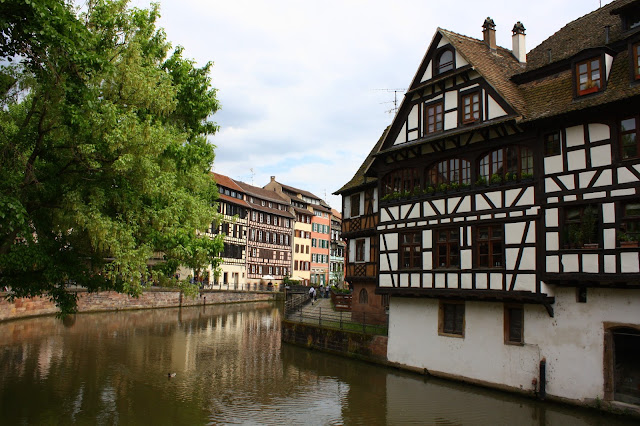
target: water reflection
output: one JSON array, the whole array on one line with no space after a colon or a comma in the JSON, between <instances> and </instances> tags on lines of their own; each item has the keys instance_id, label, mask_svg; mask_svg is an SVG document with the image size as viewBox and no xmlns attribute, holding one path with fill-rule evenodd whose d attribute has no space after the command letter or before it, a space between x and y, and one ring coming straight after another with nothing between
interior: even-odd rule
<instances>
[{"instance_id":1,"label":"water reflection","mask_svg":"<svg viewBox=\"0 0 640 426\"><path fill-rule=\"evenodd\" d=\"M280 344L280 312L272 303L257 304L198 307L79 315L65 324L54 318L37 318L0 324L0 424L331 424L534 425L622 425L634 422L587 411L540 403L506 394L422 377L357 361Z\"/></svg>"}]
</instances>

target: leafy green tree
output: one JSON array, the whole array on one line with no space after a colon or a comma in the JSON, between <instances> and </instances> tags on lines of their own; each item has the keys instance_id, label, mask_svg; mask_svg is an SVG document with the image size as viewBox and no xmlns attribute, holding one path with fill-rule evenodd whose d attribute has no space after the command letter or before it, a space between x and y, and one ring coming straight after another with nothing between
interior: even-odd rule
<instances>
[{"instance_id":1,"label":"leafy green tree","mask_svg":"<svg viewBox=\"0 0 640 426\"><path fill-rule=\"evenodd\" d=\"M90 0L82 11L61 0L5 0L0 2L0 286L11 286L10 297L49 296L65 314L76 310L76 295L65 290L65 283L72 281L93 291L112 290L138 296L151 275L146 263L157 252L164 253L166 264L153 273L168 276L181 264L197 269L216 263L216 254L222 250L221 238L208 239L196 230L206 230L216 217L215 204L217 190L209 172L214 159L214 147L206 139L219 129L209 118L220 107L209 77L211 62L198 69L193 61L183 58L180 46L172 51L164 32L155 26L160 12L157 4L148 9L129 8L127 0Z\"/></svg>"}]
</instances>

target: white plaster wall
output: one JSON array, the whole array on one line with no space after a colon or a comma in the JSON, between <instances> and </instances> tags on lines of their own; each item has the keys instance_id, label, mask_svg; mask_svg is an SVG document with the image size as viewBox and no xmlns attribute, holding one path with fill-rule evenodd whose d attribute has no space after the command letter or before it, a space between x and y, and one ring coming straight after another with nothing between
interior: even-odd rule
<instances>
[{"instance_id":1,"label":"white plaster wall","mask_svg":"<svg viewBox=\"0 0 640 426\"><path fill-rule=\"evenodd\" d=\"M456 128L458 123L457 122L457 114L456 110L451 112L445 113L444 120L444 130L448 130Z\"/></svg>"},{"instance_id":2,"label":"white plaster wall","mask_svg":"<svg viewBox=\"0 0 640 426\"><path fill-rule=\"evenodd\" d=\"M406 138L406 122L402 127L399 133L395 142L394 141L394 145L398 145L399 144L404 143L407 141Z\"/></svg>"},{"instance_id":3,"label":"white plaster wall","mask_svg":"<svg viewBox=\"0 0 640 426\"><path fill-rule=\"evenodd\" d=\"M577 126L573 126L566 129L566 143L568 147L578 146L580 145L584 145L584 127L581 125Z\"/></svg>"},{"instance_id":4,"label":"white plaster wall","mask_svg":"<svg viewBox=\"0 0 640 426\"><path fill-rule=\"evenodd\" d=\"M343 203L343 218L347 219L351 217L350 214L351 206L350 197L348 196L344 196L342 197Z\"/></svg>"},{"instance_id":5,"label":"white plaster wall","mask_svg":"<svg viewBox=\"0 0 640 426\"><path fill-rule=\"evenodd\" d=\"M417 104L412 107L412 108L408 116L408 128L411 129L418 127L419 108Z\"/></svg>"},{"instance_id":6,"label":"white plaster wall","mask_svg":"<svg viewBox=\"0 0 640 426\"><path fill-rule=\"evenodd\" d=\"M611 150L611 146L607 144L607 145L598 146L590 149L591 166L596 167L610 165L612 162Z\"/></svg>"},{"instance_id":7,"label":"white plaster wall","mask_svg":"<svg viewBox=\"0 0 640 426\"><path fill-rule=\"evenodd\" d=\"M576 303L575 288L555 288L554 318L550 317L541 305L525 305L524 324L524 346L505 345L503 337L503 303L467 302L465 309L465 338L438 336L438 300L426 299L391 298L388 351L388 360L406 365L517 388L531 389L531 381L539 375L539 361L545 357L547 365L546 391L550 395L581 401L587 399L604 398L604 321L640 326L640 290L604 289L588 289L587 303Z\"/></svg>"},{"instance_id":8,"label":"white plaster wall","mask_svg":"<svg viewBox=\"0 0 640 426\"><path fill-rule=\"evenodd\" d=\"M453 90L451 91L447 91L444 95L444 110L449 110L455 108L457 108L458 99L458 95L457 91Z\"/></svg>"},{"instance_id":9,"label":"white plaster wall","mask_svg":"<svg viewBox=\"0 0 640 426\"><path fill-rule=\"evenodd\" d=\"M546 157L544 160L545 174L552 174L559 173L563 171L563 164L561 155L555 155L557 156Z\"/></svg>"},{"instance_id":10,"label":"white plaster wall","mask_svg":"<svg viewBox=\"0 0 640 426\"><path fill-rule=\"evenodd\" d=\"M513 386L531 389L531 380L538 375L539 351L537 346L531 345L519 346L505 345L503 335L503 304L496 303L467 302L465 309L465 338L438 336L438 317L439 301L434 299L391 298L388 350L388 359L393 362L493 383L507 383Z\"/></svg>"},{"instance_id":11,"label":"white plaster wall","mask_svg":"<svg viewBox=\"0 0 640 426\"><path fill-rule=\"evenodd\" d=\"M573 151L568 153L567 156L568 170L573 171L582 169L586 168L586 156L584 150Z\"/></svg>"},{"instance_id":12,"label":"white plaster wall","mask_svg":"<svg viewBox=\"0 0 640 426\"><path fill-rule=\"evenodd\" d=\"M398 249L398 234L386 234L385 237L386 244L386 248L385 249L389 251L397 251ZM380 237L381 239L381 243L382 245L383 244L382 237ZM385 246L381 245L381 247Z\"/></svg>"},{"instance_id":13,"label":"white plaster wall","mask_svg":"<svg viewBox=\"0 0 640 426\"><path fill-rule=\"evenodd\" d=\"M592 123L588 125L589 133L589 137L591 142L595 142L605 140L610 138L610 129L608 125L600 123Z\"/></svg>"},{"instance_id":14,"label":"white plaster wall","mask_svg":"<svg viewBox=\"0 0 640 426\"><path fill-rule=\"evenodd\" d=\"M429 61L429 62L425 71L425 72L422 77L421 82L427 81L428 80L432 78L432 61Z\"/></svg>"},{"instance_id":15,"label":"white plaster wall","mask_svg":"<svg viewBox=\"0 0 640 426\"><path fill-rule=\"evenodd\" d=\"M459 68L463 66L468 65L468 63L463 56L461 56L456 50L456 67Z\"/></svg>"},{"instance_id":16,"label":"white plaster wall","mask_svg":"<svg viewBox=\"0 0 640 426\"><path fill-rule=\"evenodd\" d=\"M607 81L609 76L611 70L613 59L613 58L611 55L607 54L605 54L605 61L606 77Z\"/></svg>"},{"instance_id":17,"label":"white plaster wall","mask_svg":"<svg viewBox=\"0 0 640 426\"><path fill-rule=\"evenodd\" d=\"M488 96L488 103L487 107L488 111L488 119L492 119L506 115L506 113L502 107L490 96Z\"/></svg>"}]
</instances>

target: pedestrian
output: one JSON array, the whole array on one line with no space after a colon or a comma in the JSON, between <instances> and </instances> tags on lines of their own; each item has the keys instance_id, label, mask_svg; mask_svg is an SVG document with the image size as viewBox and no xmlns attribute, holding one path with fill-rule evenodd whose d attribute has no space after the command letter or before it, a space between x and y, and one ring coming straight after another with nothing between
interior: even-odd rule
<instances>
[{"instance_id":1,"label":"pedestrian","mask_svg":"<svg viewBox=\"0 0 640 426\"><path fill-rule=\"evenodd\" d=\"M311 286L309 292L309 296L311 300L312 306L314 303L315 290L313 286Z\"/></svg>"}]
</instances>

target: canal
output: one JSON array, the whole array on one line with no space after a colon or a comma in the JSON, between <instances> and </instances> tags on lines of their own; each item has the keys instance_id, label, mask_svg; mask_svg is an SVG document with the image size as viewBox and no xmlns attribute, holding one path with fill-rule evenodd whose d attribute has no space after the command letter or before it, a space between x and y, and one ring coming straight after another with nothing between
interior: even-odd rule
<instances>
[{"instance_id":1,"label":"canal","mask_svg":"<svg viewBox=\"0 0 640 426\"><path fill-rule=\"evenodd\" d=\"M421 376L284 344L280 340L281 311L273 303L259 303L104 313L82 314L63 322L50 316L0 323L0 425L78 424L121 425L281 424L296 425L388 425L405 424L440 425L632 425L638 421L566 406L540 402L508 394Z\"/></svg>"}]
</instances>

